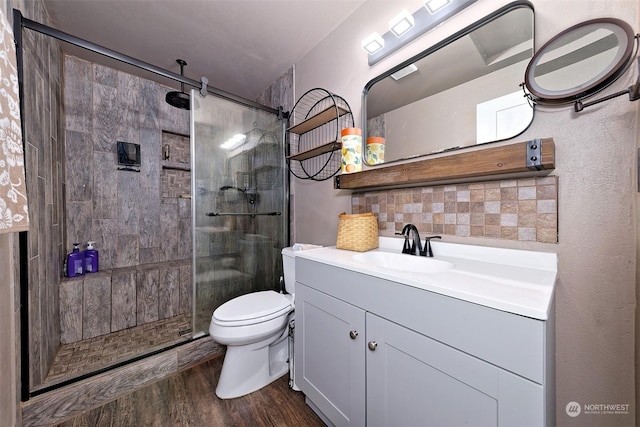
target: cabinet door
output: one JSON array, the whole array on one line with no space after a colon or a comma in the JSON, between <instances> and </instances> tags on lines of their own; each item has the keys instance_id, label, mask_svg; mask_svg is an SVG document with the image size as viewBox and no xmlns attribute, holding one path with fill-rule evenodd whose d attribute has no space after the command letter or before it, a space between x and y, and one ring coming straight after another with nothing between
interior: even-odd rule
<instances>
[{"instance_id":1,"label":"cabinet door","mask_svg":"<svg viewBox=\"0 0 640 427\"><path fill-rule=\"evenodd\" d=\"M366 314L367 337L367 426L449 426L498 426L498 371L496 367L408 329L371 314Z\"/></svg>"},{"instance_id":2,"label":"cabinet door","mask_svg":"<svg viewBox=\"0 0 640 427\"><path fill-rule=\"evenodd\" d=\"M321 411L324 416L336 426L365 426L365 314L363 310L296 282L295 359L296 366L295 381L298 386L315 407Z\"/></svg>"}]
</instances>

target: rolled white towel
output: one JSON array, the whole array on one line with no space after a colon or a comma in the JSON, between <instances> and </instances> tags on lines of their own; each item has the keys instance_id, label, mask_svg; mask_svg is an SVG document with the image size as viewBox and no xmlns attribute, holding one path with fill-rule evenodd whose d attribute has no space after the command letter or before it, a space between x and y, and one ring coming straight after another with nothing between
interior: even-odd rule
<instances>
[{"instance_id":1,"label":"rolled white towel","mask_svg":"<svg viewBox=\"0 0 640 427\"><path fill-rule=\"evenodd\" d=\"M299 243L295 243L293 246L293 250L295 251L299 251L313 249L319 248L323 247L321 245L307 244Z\"/></svg>"}]
</instances>

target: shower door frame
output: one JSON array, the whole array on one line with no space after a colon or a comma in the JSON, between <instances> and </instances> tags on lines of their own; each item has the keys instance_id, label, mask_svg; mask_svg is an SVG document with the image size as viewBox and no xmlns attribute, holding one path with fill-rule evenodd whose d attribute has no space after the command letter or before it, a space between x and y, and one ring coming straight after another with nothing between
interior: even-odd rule
<instances>
[{"instance_id":1,"label":"shower door frame","mask_svg":"<svg viewBox=\"0 0 640 427\"><path fill-rule=\"evenodd\" d=\"M274 114L276 118L282 121L282 139L286 138L284 130L289 113L283 111L282 107L275 109L244 98L214 87L207 86L208 81L204 76L201 81L194 80L184 76L161 68L116 51L50 27L24 17L19 9L13 9L13 32L15 38L20 111L24 115L24 87L23 30L27 29L120 62L183 84L199 89L202 96L209 94ZM29 346L30 345L28 299L29 282L28 275L29 264L28 253L28 231L18 232L19 247L20 325L21 332L20 337L21 382L21 401L26 402L32 397L45 393L119 367L184 344L191 342L192 340L177 344L132 358L114 365L70 379L32 392L30 382ZM285 193L285 203L287 207L287 218L289 203L289 179L287 175ZM289 240L289 222L287 221L285 233L285 241ZM22 134L25 134L25 120L21 120ZM23 138L23 151L26 152L26 143ZM287 146L282 140L286 150Z\"/></svg>"}]
</instances>

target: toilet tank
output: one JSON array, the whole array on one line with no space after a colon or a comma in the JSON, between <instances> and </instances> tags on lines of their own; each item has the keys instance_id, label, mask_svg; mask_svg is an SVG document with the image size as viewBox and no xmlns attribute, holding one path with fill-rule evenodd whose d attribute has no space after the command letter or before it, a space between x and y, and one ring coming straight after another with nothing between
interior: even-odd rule
<instances>
[{"instance_id":1,"label":"toilet tank","mask_svg":"<svg viewBox=\"0 0 640 427\"><path fill-rule=\"evenodd\" d=\"M284 278L286 291L290 294L294 294L295 288L295 252L292 247L287 247L282 249L282 258L283 262Z\"/></svg>"},{"instance_id":2,"label":"toilet tank","mask_svg":"<svg viewBox=\"0 0 640 427\"><path fill-rule=\"evenodd\" d=\"M282 249L282 253L285 288L288 293L293 295L295 291L295 262L296 252L302 250L309 250L323 247L319 245L295 243L292 247L287 247Z\"/></svg>"}]
</instances>

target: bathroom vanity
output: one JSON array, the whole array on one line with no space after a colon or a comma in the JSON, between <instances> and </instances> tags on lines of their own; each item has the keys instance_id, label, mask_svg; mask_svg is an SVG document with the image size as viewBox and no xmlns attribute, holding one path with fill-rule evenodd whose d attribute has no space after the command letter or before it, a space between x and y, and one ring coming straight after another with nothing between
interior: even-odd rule
<instances>
[{"instance_id":1,"label":"bathroom vanity","mask_svg":"<svg viewBox=\"0 0 640 427\"><path fill-rule=\"evenodd\" d=\"M300 252L296 261L295 380L311 407L330 425L370 426L413 425L552 426L555 422L553 293L557 269L556 254L434 242L434 259L399 254L403 240L381 238L381 248L363 254L331 248ZM393 262L385 267L384 260L387 255Z\"/></svg>"}]
</instances>

